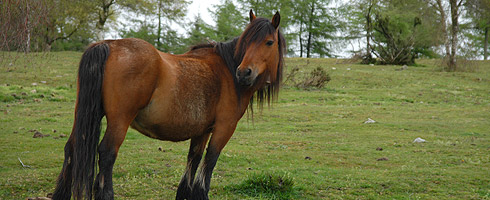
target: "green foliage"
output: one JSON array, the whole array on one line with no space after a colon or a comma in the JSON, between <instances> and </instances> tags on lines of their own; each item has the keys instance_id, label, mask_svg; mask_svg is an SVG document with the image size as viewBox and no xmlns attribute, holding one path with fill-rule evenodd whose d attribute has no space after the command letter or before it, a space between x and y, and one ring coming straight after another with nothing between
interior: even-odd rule
<instances>
[{"instance_id":1,"label":"green foliage","mask_svg":"<svg viewBox=\"0 0 490 200\"><path fill-rule=\"evenodd\" d=\"M436 12L429 8L428 2L417 0L411 0L414 2L406 1L393 1L381 2L382 6L376 12L373 25L374 31L372 39L374 43L372 50L380 60L380 64L413 65L415 62L415 58L422 57L437 57L433 49L441 44L442 40L436 36L442 33L437 29L432 28L436 26Z\"/></svg>"},{"instance_id":2,"label":"green foliage","mask_svg":"<svg viewBox=\"0 0 490 200\"><path fill-rule=\"evenodd\" d=\"M156 28L156 26L152 24L147 24L146 22L139 20L134 20L135 23L136 21L136 29L130 27L129 30L120 30L120 37L125 38L137 38L142 39L148 42L153 45L157 45L157 36L155 32Z\"/></svg>"},{"instance_id":3,"label":"green foliage","mask_svg":"<svg viewBox=\"0 0 490 200\"><path fill-rule=\"evenodd\" d=\"M190 26L190 30L188 32L188 37L184 39L184 43L188 46L189 46L206 43L210 40L215 40L217 36L216 35L212 27L203 21L200 15L198 15L195 19L189 26Z\"/></svg>"},{"instance_id":4,"label":"green foliage","mask_svg":"<svg viewBox=\"0 0 490 200\"><path fill-rule=\"evenodd\" d=\"M248 18L243 17L242 14L249 13L238 9L236 5L230 0L226 0L220 5L214 5L215 11L212 15L215 19L216 23L215 34L211 35L211 39L218 41L227 41L239 36L245 28L248 23Z\"/></svg>"},{"instance_id":5,"label":"green foliage","mask_svg":"<svg viewBox=\"0 0 490 200\"><path fill-rule=\"evenodd\" d=\"M334 34L338 27L337 22L334 17L333 9L329 9L330 0L324 0L320 1L314 0L300 0L296 1L293 1L294 6L292 9L293 16L292 21L296 27L294 34L297 36L297 40L299 43L299 53L300 57L306 56L307 57L312 57L313 55L321 57L331 57L333 56L330 44L334 38Z\"/></svg>"},{"instance_id":6,"label":"green foliage","mask_svg":"<svg viewBox=\"0 0 490 200\"><path fill-rule=\"evenodd\" d=\"M467 47L466 50L473 51L468 57L474 57L483 56L486 60L488 57L489 47L488 42L490 35L490 0L467 0L465 4L466 10L467 8L466 17L471 20L467 26L463 31L466 30L465 36L470 40L469 44L466 44Z\"/></svg>"}]
</instances>

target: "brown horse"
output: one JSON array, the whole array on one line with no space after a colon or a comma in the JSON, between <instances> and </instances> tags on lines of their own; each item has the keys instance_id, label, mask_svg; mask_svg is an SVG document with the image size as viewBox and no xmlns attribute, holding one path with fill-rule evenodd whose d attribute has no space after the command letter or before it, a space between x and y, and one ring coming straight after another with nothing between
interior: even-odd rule
<instances>
[{"instance_id":1,"label":"brown horse","mask_svg":"<svg viewBox=\"0 0 490 200\"><path fill-rule=\"evenodd\" d=\"M221 151L233 134L237 124L254 99L261 105L265 101L269 102L277 97L283 66L283 54L285 50L285 41L279 29L280 17L278 11L271 20L257 17L250 10L250 23L239 37L229 42L194 46L187 54L173 55L158 51L150 43L137 39L106 40L92 44L84 53L79 65L75 117L72 133L65 146L65 157L62 170L59 176L53 199L70 199L72 195L76 199L113 199L112 169L120 147L130 126L149 137L161 140L180 141L191 139L186 170L178 187L176 199L208 199L211 176ZM106 115L107 127L104 137L98 145L102 117ZM195 176L207 143L207 151L197 176ZM96 153L98 153L99 173L95 176Z\"/></svg>"}]
</instances>

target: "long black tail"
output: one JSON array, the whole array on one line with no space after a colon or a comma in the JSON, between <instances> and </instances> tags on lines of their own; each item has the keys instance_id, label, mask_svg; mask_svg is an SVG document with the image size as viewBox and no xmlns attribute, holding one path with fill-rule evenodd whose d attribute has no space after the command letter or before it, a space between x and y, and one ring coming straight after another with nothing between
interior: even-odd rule
<instances>
[{"instance_id":1,"label":"long black tail","mask_svg":"<svg viewBox=\"0 0 490 200\"><path fill-rule=\"evenodd\" d=\"M70 173L72 180L65 180L71 182L71 190L75 199L91 199L94 180L97 148L99 140L101 128L101 120L105 114L104 112L102 98L102 87L105 65L110 52L108 43L100 42L90 46L84 53L79 65L78 78L78 87L77 104L75 110L75 119L73 131L69 141L67 143L67 149L65 146L65 162L69 165L66 172ZM61 186L58 179L58 185L56 189L70 186ZM72 155L66 156L67 153ZM72 148L68 147L72 144ZM55 195L58 193L55 190ZM62 173L65 169L65 165Z\"/></svg>"}]
</instances>

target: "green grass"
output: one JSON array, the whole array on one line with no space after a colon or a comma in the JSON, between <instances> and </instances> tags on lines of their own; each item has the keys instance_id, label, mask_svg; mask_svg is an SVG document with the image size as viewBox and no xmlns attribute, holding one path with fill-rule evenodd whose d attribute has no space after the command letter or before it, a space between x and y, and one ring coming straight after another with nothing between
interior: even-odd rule
<instances>
[{"instance_id":1,"label":"green grass","mask_svg":"<svg viewBox=\"0 0 490 200\"><path fill-rule=\"evenodd\" d=\"M436 60L418 60L419 66L398 72L399 66L370 66L347 63L343 60L327 59L303 59L286 59L287 69L299 66L303 74L321 66L330 74L331 80L324 88L304 90L285 85L280 92L279 99L272 109L265 108L262 113L256 112L254 122L245 118L240 122L234 135L222 153L213 174L210 195L211 199L375 199L490 199L490 62L477 62L477 71L451 73L441 72ZM43 196L54 190L55 182L63 161L63 148L67 138L59 138L60 133L69 135L72 127L75 96L77 65L82 53L74 52L60 52L32 58L28 65L21 59L9 66L4 64L0 69L0 199L22 199L35 196ZM116 199L173 199L184 169L189 142L172 143L151 139L130 129L114 167L114 190ZM268 175L274 176L269 183L277 183L277 176L291 181L292 185L285 193L270 193L274 185L268 185L266 190L257 189L259 183L268 183ZM52 136L41 138L32 138L34 129ZM417 136L426 139L426 143L411 143ZM374 119L377 123L363 124L368 118ZM31 167L23 169L18 158Z\"/></svg>"}]
</instances>

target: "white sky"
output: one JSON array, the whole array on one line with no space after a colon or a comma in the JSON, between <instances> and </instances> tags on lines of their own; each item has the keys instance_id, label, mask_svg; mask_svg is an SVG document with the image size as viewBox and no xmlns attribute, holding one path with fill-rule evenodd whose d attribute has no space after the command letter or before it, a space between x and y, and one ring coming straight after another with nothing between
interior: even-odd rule
<instances>
[{"instance_id":1,"label":"white sky","mask_svg":"<svg viewBox=\"0 0 490 200\"><path fill-rule=\"evenodd\" d=\"M200 13L202 20L207 23L214 26L215 24L214 20L213 19L208 11L208 8L212 9L213 5L216 5L221 3L221 1L219 0L193 0L191 4L189 5L187 13L187 18L188 20L192 20Z\"/></svg>"}]
</instances>

